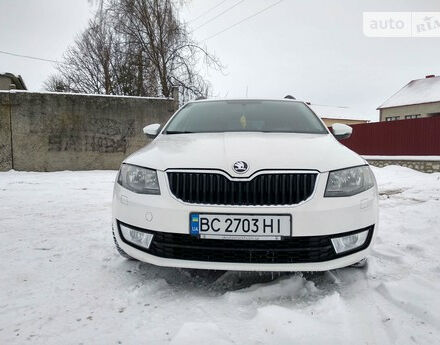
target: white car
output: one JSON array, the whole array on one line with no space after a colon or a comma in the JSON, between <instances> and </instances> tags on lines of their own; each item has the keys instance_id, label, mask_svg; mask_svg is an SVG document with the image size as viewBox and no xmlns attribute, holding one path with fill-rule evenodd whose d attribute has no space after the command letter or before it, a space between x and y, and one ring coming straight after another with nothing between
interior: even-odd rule
<instances>
[{"instance_id":1,"label":"white car","mask_svg":"<svg viewBox=\"0 0 440 345\"><path fill-rule=\"evenodd\" d=\"M146 126L144 132L155 139L148 145L128 157L122 164L114 187L113 204L113 233L117 249L123 256L161 266L204 269L252 271L318 271L334 269L364 262L377 231L378 221L378 194L375 178L367 162L335 139L351 136L351 128L341 124L333 125L333 135L306 103L293 100L238 100L208 100L189 102L176 112L163 128L158 124Z\"/></svg>"}]
</instances>

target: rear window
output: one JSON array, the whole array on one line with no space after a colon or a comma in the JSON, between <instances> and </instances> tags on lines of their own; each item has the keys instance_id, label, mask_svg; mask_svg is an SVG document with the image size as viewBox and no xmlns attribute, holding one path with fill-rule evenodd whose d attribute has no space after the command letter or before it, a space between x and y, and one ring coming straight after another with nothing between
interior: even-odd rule
<instances>
[{"instance_id":1,"label":"rear window","mask_svg":"<svg viewBox=\"0 0 440 345\"><path fill-rule=\"evenodd\" d=\"M220 132L274 132L324 134L328 133L326 128L312 111L304 104L299 102L281 101L253 101L255 100L241 101L216 101L189 103L179 111L166 128L164 134L197 133Z\"/></svg>"}]
</instances>

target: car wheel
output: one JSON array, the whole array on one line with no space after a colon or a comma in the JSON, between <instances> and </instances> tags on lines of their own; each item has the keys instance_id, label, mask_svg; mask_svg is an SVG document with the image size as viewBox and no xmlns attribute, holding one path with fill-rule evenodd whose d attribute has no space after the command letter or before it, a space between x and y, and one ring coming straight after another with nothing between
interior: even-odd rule
<instances>
[{"instance_id":1,"label":"car wheel","mask_svg":"<svg viewBox=\"0 0 440 345\"><path fill-rule=\"evenodd\" d=\"M136 260L130 256L122 249L121 249L116 240L115 234L114 233L114 229L112 232L115 245L116 249L121 256L127 259L132 260Z\"/></svg>"}]
</instances>

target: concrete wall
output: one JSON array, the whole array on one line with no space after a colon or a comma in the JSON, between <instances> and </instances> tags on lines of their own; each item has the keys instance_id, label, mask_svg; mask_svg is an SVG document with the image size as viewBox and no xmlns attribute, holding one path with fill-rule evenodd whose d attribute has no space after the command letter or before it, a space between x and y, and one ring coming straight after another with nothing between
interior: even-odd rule
<instances>
[{"instance_id":1,"label":"concrete wall","mask_svg":"<svg viewBox=\"0 0 440 345\"><path fill-rule=\"evenodd\" d=\"M367 159L368 163L373 166L380 167L384 167L390 165L397 165L410 168L416 170L428 173L440 172L440 161L418 160L388 160L384 159L379 160L373 159Z\"/></svg>"},{"instance_id":2,"label":"concrete wall","mask_svg":"<svg viewBox=\"0 0 440 345\"><path fill-rule=\"evenodd\" d=\"M440 102L436 102L432 103L429 103L412 105L380 109L380 121L386 121L386 117L400 116L399 120L405 119L405 115L414 115L419 114L423 117L427 117L431 116L430 114L436 113L440 113Z\"/></svg>"},{"instance_id":3,"label":"concrete wall","mask_svg":"<svg viewBox=\"0 0 440 345\"><path fill-rule=\"evenodd\" d=\"M12 169L12 160L11 137L11 129L10 125L11 123L10 110L11 110L9 98L9 93L0 93L0 171L4 171Z\"/></svg>"},{"instance_id":4,"label":"concrete wall","mask_svg":"<svg viewBox=\"0 0 440 345\"><path fill-rule=\"evenodd\" d=\"M8 77L1 75L0 76L0 90L9 90L11 85L11 79Z\"/></svg>"},{"instance_id":5,"label":"concrete wall","mask_svg":"<svg viewBox=\"0 0 440 345\"><path fill-rule=\"evenodd\" d=\"M69 94L16 92L0 92L1 107L0 112L0 143L2 150L0 157L0 170L10 169L32 171L79 170L104 169L117 169L124 157L147 144L149 139L142 133L143 126L153 123L165 123L177 108L177 101L170 99Z\"/></svg>"}]
</instances>

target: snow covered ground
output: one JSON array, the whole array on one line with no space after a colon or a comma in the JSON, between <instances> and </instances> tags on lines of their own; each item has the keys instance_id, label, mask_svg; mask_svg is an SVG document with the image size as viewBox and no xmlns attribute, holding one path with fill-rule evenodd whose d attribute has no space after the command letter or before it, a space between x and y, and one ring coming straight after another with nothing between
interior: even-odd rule
<instances>
[{"instance_id":1,"label":"snow covered ground","mask_svg":"<svg viewBox=\"0 0 440 345\"><path fill-rule=\"evenodd\" d=\"M391 166L374 170L380 186L380 232L366 270L347 268L325 273L289 274L227 273L223 275L203 272L195 277L183 270L156 267L122 259L114 249L110 229L110 213L114 171L34 173L28 172L0 172L0 344L238 344L440 344L440 174L425 174L401 167Z\"/></svg>"}]
</instances>

